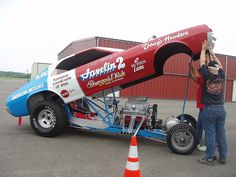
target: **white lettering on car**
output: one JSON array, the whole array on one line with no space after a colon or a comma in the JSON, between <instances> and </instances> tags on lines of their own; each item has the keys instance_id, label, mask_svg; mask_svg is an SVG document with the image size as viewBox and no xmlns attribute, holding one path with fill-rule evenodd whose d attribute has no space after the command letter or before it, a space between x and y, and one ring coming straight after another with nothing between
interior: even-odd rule
<instances>
[{"instance_id":1,"label":"white lettering on car","mask_svg":"<svg viewBox=\"0 0 236 177\"><path fill-rule=\"evenodd\" d=\"M88 79L92 79L99 76L109 73L110 73L116 70L116 69L121 70L119 69L125 68L124 58L122 57L118 57L114 63L105 62L103 66L99 68L92 70L90 70L90 68L87 69L85 73L80 75L80 79L83 81L87 80Z\"/></svg>"},{"instance_id":2,"label":"white lettering on car","mask_svg":"<svg viewBox=\"0 0 236 177\"><path fill-rule=\"evenodd\" d=\"M36 85L32 87L31 87L28 89L16 94L13 96L12 95L12 100L14 100L27 94L42 88L44 87L44 84L42 83L37 85Z\"/></svg>"},{"instance_id":3,"label":"white lettering on car","mask_svg":"<svg viewBox=\"0 0 236 177\"><path fill-rule=\"evenodd\" d=\"M157 47L164 43L172 40L175 39L185 36L189 34L188 31L185 31L181 32L176 33L178 34L169 35L162 38L164 39L157 39L159 40L152 42L154 41L146 43L142 45L142 47L145 51L146 50L153 47Z\"/></svg>"},{"instance_id":4,"label":"white lettering on car","mask_svg":"<svg viewBox=\"0 0 236 177\"><path fill-rule=\"evenodd\" d=\"M134 61L134 63L130 66L132 67L134 72L135 72L139 71L144 70L145 67L144 66L146 62L146 60L141 60L137 57Z\"/></svg>"}]
</instances>

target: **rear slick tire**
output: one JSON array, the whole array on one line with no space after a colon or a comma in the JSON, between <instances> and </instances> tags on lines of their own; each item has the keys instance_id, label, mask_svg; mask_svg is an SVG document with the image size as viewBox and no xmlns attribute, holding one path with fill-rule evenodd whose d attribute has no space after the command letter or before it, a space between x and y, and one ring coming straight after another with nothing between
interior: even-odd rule
<instances>
[{"instance_id":1,"label":"rear slick tire","mask_svg":"<svg viewBox=\"0 0 236 177\"><path fill-rule=\"evenodd\" d=\"M167 142L168 146L173 152L177 154L186 155L192 153L195 149L197 145L197 135L195 129L191 126L187 124L183 123L179 124L178 124L171 128L167 133Z\"/></svg>"},{"instance_id":2,"label":"rear slick tire","mask_svg":"<svg viewBox=\"0 0 236 177\"><path fill-rule=\"evenodd\" d=\"M30 122L32 127L37 134L44 137L52 137L57 135L63 131L66 126L67 121L64 107L62 105L55 102L49 101L41 101L34 106L31 112L30 118Z\"/></svg>"}]
</instances>

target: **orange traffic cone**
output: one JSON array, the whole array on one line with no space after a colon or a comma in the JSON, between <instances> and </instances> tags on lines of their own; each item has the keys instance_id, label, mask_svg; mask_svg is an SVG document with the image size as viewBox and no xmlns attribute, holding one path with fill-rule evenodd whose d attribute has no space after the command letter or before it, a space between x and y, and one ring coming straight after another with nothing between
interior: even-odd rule
<instances>
[{"instance_id":1,"label":"orange traffic cone","mask_svg":"<svg viewBox=\"0 0 236 177\"><path fill-rule=\"evenodd\" d=\"M125 170L124 175L124 177L139 177L141 176L139 167L139 163L137 147L137 143L136 136L132 136L131 140L131 144L130 145L128 157Z\"/></svg>"}]
</instances>

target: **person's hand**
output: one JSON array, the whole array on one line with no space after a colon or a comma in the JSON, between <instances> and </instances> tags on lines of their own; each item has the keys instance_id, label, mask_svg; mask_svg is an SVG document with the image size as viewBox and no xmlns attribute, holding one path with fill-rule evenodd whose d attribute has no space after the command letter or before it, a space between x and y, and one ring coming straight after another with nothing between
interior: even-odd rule
<instances>
[{"instance_id":1,"label":"person's hand","mask_svg":"<svg viewBox=\"0 0 236 177\"><path fill-rule=\"evenodd\" d=\"M213 55L214 52L213 51L212 47L210 45L207 49L209 50L209 53Z\"/></svg>"},{"instance_id":2,"label":"person's hand","mask_svg":"<svg viewBox=\"0 0 236 177\"><path fill-rule=\"evenodd\" d=\"M202 43L202 50L207 50L207 46L208 44L206 40Z\"/></svg>"},{"instance_id":3,"label":"person's hand","mask_svg":"<svg viewBox=\"0 0 236 177\"><path fill-rule=\"evenodd\" d=\"M210 45L208 48L210 55L210 59L211 61L214 60L215 56L216 57L214 52L213 51L212 47Z\"/></svg>"}]
</instances>

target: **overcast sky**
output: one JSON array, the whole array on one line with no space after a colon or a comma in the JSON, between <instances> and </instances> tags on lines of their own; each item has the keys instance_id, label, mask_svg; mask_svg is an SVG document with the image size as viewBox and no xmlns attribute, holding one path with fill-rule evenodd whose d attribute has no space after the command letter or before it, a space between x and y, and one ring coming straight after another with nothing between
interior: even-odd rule
<instances>
[{"instance_id":1,"label":"overcast sky","mask_svg":"<svg viewBox=\"0 0 236 177\"><path fill-rule=\"evenodd\" d=\"M215 52L218 53L236 56L236 26L233 19L235 18L233 0L225 0L221 1L211 0L150 0L0 0L0 70L5 71L30 72L33 62L53 62L57 60L57 54L61 51L71 42L75 40L96 36L114 38L142 42L144 42L153 35L159 37L186 28L202 24L207 24L213 31L216 38Z\"/></svg>"}]
</instances>

